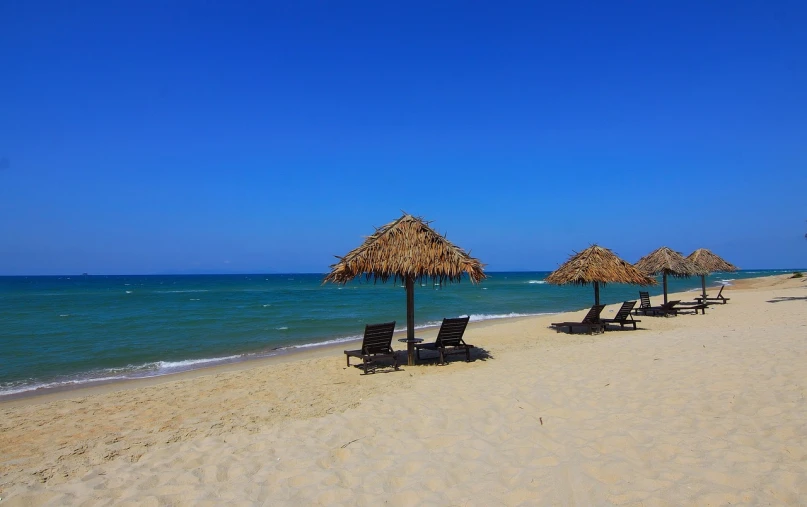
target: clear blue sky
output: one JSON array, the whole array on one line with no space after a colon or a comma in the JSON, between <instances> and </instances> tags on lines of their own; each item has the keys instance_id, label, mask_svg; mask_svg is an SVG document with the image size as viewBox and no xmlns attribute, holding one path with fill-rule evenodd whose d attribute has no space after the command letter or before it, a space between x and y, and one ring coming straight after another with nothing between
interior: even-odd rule
<instances>
[{"instance_id":1,"label":"clear blue sky","mask_svg":"<svg viewBox=\"0 0 807 507\"><path fill-rule=\"evenodd\" d=\"M744 268L807 267L807 2L758 2L327 2L32 2L9 0L0 5L0 274L260 272L321 272L379 226L398 217L401 210L433 220L433 226L496 270L553 269L573 252L596 242L632 261L664 244L686 254L705 246Z\"/></svg>"}]
</instances>

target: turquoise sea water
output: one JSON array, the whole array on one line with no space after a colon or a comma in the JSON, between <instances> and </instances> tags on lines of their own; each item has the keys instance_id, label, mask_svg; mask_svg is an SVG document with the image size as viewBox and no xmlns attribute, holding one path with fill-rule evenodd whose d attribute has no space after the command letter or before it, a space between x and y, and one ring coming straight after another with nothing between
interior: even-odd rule
<instances>
[{"instance_id":1,"label":"turquoise sea water","mask_svg":"<svg viewBox=\"0 0 807 507\"><path fill-rule=\"evenodd\" d=\"M405 329L405 292L400 283L355 282L345 286L321 285L322 274L287 275L117 276L0 277L0 396L99 381L159 375L221 363L271 355L285 350L359 338L366 323L396 320L398 329ZM420 327L437 326L443 317L471 315L472 321L551 313L580 309L593 303L593 287L553 286L542 282L549 272L519 272L493 273L478 286L467 281L441 286L423 282L415 291L416 325ZM601 289L601 301L608 304L637 298L639 287L611 285ZM788 272L758 270L728 274L716 273L707 278L709 287L737 279ZM670 292L699 289L700 278L669 280ZM661 293L661 285L649 289L653 296Z\"/></svg>"}]
</instances>

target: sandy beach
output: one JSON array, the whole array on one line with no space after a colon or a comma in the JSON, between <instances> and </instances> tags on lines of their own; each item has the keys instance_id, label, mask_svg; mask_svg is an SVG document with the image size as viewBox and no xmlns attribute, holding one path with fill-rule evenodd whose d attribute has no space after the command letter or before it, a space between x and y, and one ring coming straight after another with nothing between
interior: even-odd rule
<instances>
[{"instance_id":1,"label":"sandy beach","mask_svg":"<svg viewBox=\"0 0 807 507\"><path fill-rule=\"evenodd\" d=\"M568 314L492 321L469 325L465 339L480 348L474 362L466 363L457 356L447 365L425 364L363 376L358 368L345 368L344 344L275 359L0 402L0 505L380 505L760 505L798 505L807 495L807 282L777 276L739 281L724 291L730 304L711 306L704 316L641 317L640 329L593 335L556 333L548 323L581 318L586 310ZM698 293L688 292L670 299L692 299ZM619 305L612 304L602 315L614 314Z\"/></svg>"}]
</instances>

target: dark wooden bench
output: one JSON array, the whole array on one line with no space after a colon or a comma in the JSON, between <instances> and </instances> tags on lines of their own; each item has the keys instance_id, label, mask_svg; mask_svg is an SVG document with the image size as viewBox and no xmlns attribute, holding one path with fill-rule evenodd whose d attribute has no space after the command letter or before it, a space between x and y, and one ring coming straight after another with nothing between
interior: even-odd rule
<instances>
[{"instance_id":1,"label":"dark wooden bench","mask_svg":"<svg viewBox=\"0 0 807 507\"><path fill-rule=\"evenodd\" d=\"M658 306L646 308L641 309L644 315L651 316L676 316L678 311L674 308L681 300L673 300Z\"/></svg>"},{"instance_id":2,"label":"dark wooden bench","mask_svg":"<svg viewBox=\"0 0 807 507\"><path fill-rule=\"evenodd\" d=\"M705 303L685 302L679 302L675 307L670 310L676 314L685 311L693 311L697 315L698 311L705 315L705 310L709 305Z\"/></svg>"},{"instance_id":3,"label":"dark wooden bench","mask_svg":"<svg viewBox=\"0 0 807 507\"><path fill-rule=\"evenodd\" d=\"M608 330L607 324L620 324L620 329L623 329L626 324L633 324L633 329L637 329L637 323L642 321L633 319L631 313L637 301L627 301L622 303L622 305L613 318L607 319L599 319L605 326L605 330Z\"/></svg>"},{"instance_id":4,"label":"dark wooden bench","mask_svg":"<svg viewBox=\"0 0 807 507\"><path fill-rule=\"evenodd\" d=\"M713 297L706 296L706 297L701 296L695 298L699 303L703 304L707 304L711 301L714 304L718 303L722 304L726 304L730 299L722 296L722 292L725 286L721 285L720 289L717 295Z\"/></svg>"},{"instance_id":5,"label":"dark wooden bench","mask_svg":"<svg viewBox=\"0 0 807 507\"><path fill-rule=\"evenodd\" d=\"M398 365L396 353L392 350L391 346L395 325L395 321L386 323L366 325L361 349L344 351L347 357L347 366L350 367L350 357L357 357L363 360L364 375L368 373L368 364L375 361L380 358L392 358L394 369L398 369Z\"/></svg>"},{"instance_id":6,"label":"dark wooden bench","mask_svg":"<svg viewBox=\"0 0 807 507\"><path fill-rule=\"evenodd\" d=\"M647 311L653 308L650 301L649 292L643 291L639 291L640 299L640 306L634 309L634 314L638 315L641 314L647 315Z\"/></svg>"},{"instance_id":7,"label":"dark wooden bench","mask_svg":"<svg viewBox=\"0 0 807 507\"><path fill-rule=\"evenodd\" d=\"M464 317L460 318L444 318L435 342L426 344L416 344L415 347L418 359L420 359L420 353L421 349L432 350L439 352L439 363L444 365L446 356L450 354L461 353L465 353L467 362L470 362L470 350L475 347L464 342L463 337L466 328L470 317Z\"/></svg>"},{"instance_id":8,"label":"dark wooden bench","mask_svg":"<svg viewBox=\"0 0 807 507\"><path fill-rule=\"evenodd\" d=\"M575 327L585 328L589 335L596 331L599 332L604 332L605 325L600 320L600 314L605 306L606 305L593 305L582 321L578 322L568 322L552 323L550 327L555 327L557 332L561 332L562 328L567 328L570 335Z\"/></svg>"}]
</instances>

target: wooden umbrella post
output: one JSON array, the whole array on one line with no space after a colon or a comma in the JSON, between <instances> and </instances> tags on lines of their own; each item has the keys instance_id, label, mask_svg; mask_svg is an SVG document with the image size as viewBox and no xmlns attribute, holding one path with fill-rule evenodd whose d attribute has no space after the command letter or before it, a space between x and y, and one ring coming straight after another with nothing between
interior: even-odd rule
<instances>
[{"instance_id":1,"label":"wooden umbrella post","mask_svg":"<svg viewBox=\"0 0 807 507\"><path fill-rule=\"evenodd\" d=\"M706 288L705 275L701 275L702 281L702 295L705 303L707 295L706 292Z\"/></svg>"},{"instance_id":2,"label":"wooden umbrella post","mask_svg":"<svg viewBox=\"0 0 807 507\"><path fill-rule=\"evenodd\" d=\"M414 331L414 278L411 276L407 276L405 282L407 306L407 340L408 366L415 366Z\"/></svg>"},{"instance_id":3,"label":"wooden umbrella post","mask_svg":"<svg viewBox=\"0 0 807 507\"><path fill-rule=\"evenodd\" d=\"M664 303L665 305L668 301L667 293L667 274L666 270L663 274L663 297Z\"/></svg>"},{"instance_id":4,"label":"wooden umbrella post","mask_svg":"<svg viewBox=\"0 0 807 507\"><path fill-rule=\"evenodd\" d=\"M594 283L594 287L595 305L599 305L600 303L599 290L599 283L600 282L596 281Z\"/></svg>"}]
</instances>

